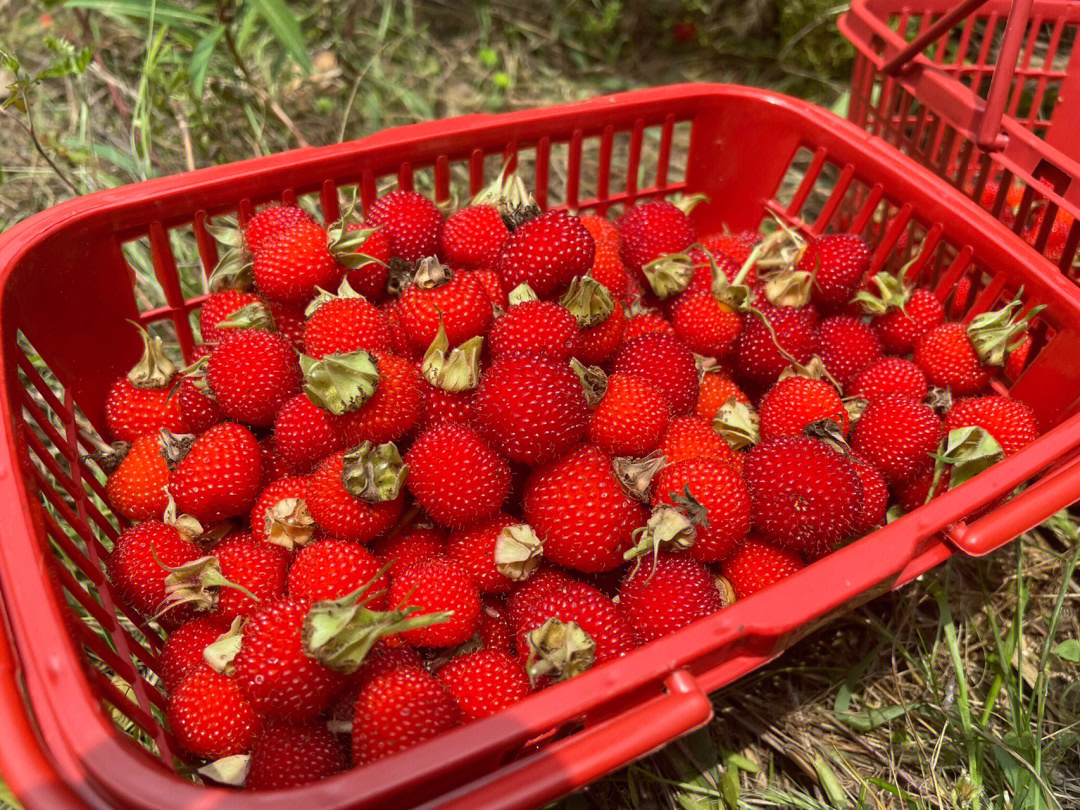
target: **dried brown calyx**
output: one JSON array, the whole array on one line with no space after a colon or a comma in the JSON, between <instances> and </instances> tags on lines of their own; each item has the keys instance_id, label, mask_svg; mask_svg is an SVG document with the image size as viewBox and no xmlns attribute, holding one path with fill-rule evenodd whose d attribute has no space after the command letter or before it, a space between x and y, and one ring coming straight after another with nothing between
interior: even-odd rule
<instances>
[{"instance_id":1,"label":"dried brown calyx","mask_svg":"<svg viewBox=\"0 0 1080 810\"><path fill-rule=\"evenodd\" d=\"M551 618L525 635L529 650L526 668L531 684L535 687L538 677L548 677L555 681L563 681L581 674L593 666L596 658L596 644L593 638L575 622L564 622L556 618Z\"/></svg>"}]
</instances>

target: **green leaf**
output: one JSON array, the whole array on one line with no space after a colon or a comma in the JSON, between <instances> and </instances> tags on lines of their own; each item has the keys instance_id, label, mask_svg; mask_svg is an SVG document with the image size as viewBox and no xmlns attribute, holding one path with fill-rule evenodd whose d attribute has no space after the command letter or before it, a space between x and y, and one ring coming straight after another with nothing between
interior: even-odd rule
<instances>
[{"instance_id":1,"label":"green leaf","mask_svg":"<svg viewBox=\"0 0 1080 810\"><path fill-rule=\"evenodd\" d=\"M1071 663L1080 663L1080 640L1074 639L1069 639L1061 642L1053 648L1053 654L1064 661Z\"/></svg>"},{"instance_id":2,"label":"green leaf","mask_svg":"<svg viewBox=\"0 0 1080 810\"><path fill-rule=\"evenodd\" d=\"M198 99L202 98L206 75L208 70L209 64L217 45L225 32L225 27L219 25L213 29L198 42L192 52L189 65L189 72L192 84L194 96Z\"/></svg>"},{"instance_id":3,"label":"green leaf","mask_svg":"<svg viewBox=\"0 0 1080 810\"><path fill-rule=\"evenodd\" d=\"M78 51L69 41L49 36L45 39L46 46L58 56L44 69L38 74L37 78L56 78L82 74L88 67L93 55L92 49L88 47Z\"/></svg>"},{"instance_id":4,"label":"green leaf","mask_svg":"<svg viewBox=\"0 0 1080 810\"><path fill-rule=\"evenodd\" d=\"M269 25L278 39L293 58L306 73L310 73L312 67L304 38L295 17L282 0L254 0L254 6Z\"/></svg>"},{"instance_id":5,"label":"green leaf","mask_svg":"<svg viewBox=\"0 0 1080 810\"><path fill-rule=\"evenodd\" d=\"M152 15L156 22L163 25L180 24L214 25L214 20L207 16L163 0L152 3L145 0L66 0L65 7L87 9L115 18L149 19Z\"/></svg>"},{"instance_id":6,"label":"green leaf","mask_svg":"<svg viewBox=\"0 0 1080 810\"><path fill-rule=\"evenodd\" d=\"M17 75L19 73L21 66L20 62L14 54L9 52L0 46L0 66L8 70L12 73Z\"/></svg>"},{"instance_id":7,"label":"green leaf","mask_svg":"<svg viewBox=\"0 0 1080 810\"><path fill-rule=\"evenodd\" d=\"M873 708L860 713L835 712L837 719L847 724L857 731L866 733L887 724L909 712L921 712L926 704L916 703L908 703L879 708Z\"/></svg>"}]
</instances>

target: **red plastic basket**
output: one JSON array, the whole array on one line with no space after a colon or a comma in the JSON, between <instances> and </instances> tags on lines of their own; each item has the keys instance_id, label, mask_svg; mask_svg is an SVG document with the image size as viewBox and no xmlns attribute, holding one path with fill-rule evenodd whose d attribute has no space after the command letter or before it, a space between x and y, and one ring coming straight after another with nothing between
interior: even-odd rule
<instances>
[{"instance_id":1,"label":"red plastic basket","mask_svg":"<svg viewBox=\"0 0 1080 810\"><path fill-rule=\"evenodd\" d=\"M93 194L50 209L0 236L0 334L2 341L0 496L10 509L0 549L0 591L10 644L0 644L0 700L5 718L0 770L27 808L322 808L415 807L526 808L554 799L706 722L712 713L707 693L764 664L837 613L909 581L958 550L983 555L1074 500L1080 492L1080 301L1077 290L958 191L850 123L794 99L758 90L718 85L687 85L654 89L533 111L496 116L472 116L396 129L350 144L288 153ZM701 230L755 228L767 211L814 235L831 229L861 233L874 242L873 269L916 256L910 271L946 300L962 276L975 287L967 316L991 308L1024 286L1027 305L1046 304L1035 322L1033 359L1008 393L1033 407L1045 433L1030 446L960 487L770 588L693 625L527 699L496 716L462 727L401 754L306 787L258 795L197 786L174 774L176 743L159 722L164 698L154 684L161 640L135 631L99 567L122 522L106 511L96 470L81 461L76 409L100 427L105 388L137 358L140 347L127 318L175 333L185 352L192 350L191 314L199 307L199 278L216 263L216 246L204 227L208 218L274 200L314 196L328 218L336 216L341 187L358 184L365 205L388 177L405 187L428 182L439 199L478 189L508 155L536 184L539 204L603 210L677 192L703 192L713 200L693 213ZM138 245L145 245L165 303L141 301L155 291L132 287ZM1010 501L979 513L1024 482L1029 486Z\"/></svg>"},{"instance_id":2,"label":"red plastic basket","mask_svg":"<svg viewBox=\"0 0 1080 810\"><path fill-rule=\"evenodd\" d=\"M1075 280L1080 276L1076 258L1080 241L1080 90L1079 3L1063 0L854 0L838 26L856 48L849 119L896 146L984 206Z\"/></svg>"}]
</instances>

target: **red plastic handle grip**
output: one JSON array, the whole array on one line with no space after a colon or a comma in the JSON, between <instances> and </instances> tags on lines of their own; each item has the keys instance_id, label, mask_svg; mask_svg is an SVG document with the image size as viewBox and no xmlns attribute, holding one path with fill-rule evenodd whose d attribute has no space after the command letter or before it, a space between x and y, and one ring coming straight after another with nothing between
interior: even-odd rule
<instances>
[{"instance_id":1,"label":"red plastic handle grip","mask_svg":"<svg viewBox=\"0 0 1080 810\"><path fill-rule=\"evenodd\" d=\"M962 522L951 527L946 534L951 544L969 556L983 556L999 548L1080 499L1080 456L1076 456L987 515L969 524Z\"/></svg>"},{"instance_id":2,"label":"red plastic handle grip","mask_svg":"<svg viewBox=\"0 0 1080 810\"><path fill-rule=\"evenodd\" d=\"M42 752L38 738L29 720L18 679L14 655L6 630L6 623L0 620L0 713L3 717L4 740L0 746L0 773L7 785L27 810L85 810L86 805L75 796L62 781L51 763Z\"/></svg>"},{"instance_id":3,"label":"red plastic handle grip","mask_svg":"<svg viewBox=\"0 0 1080 810\"><path fill-rule=\"evenodd\" d=\"M587 784L602 775L623 766L680 736L702 726L712 718L713 710L709 698L688 671L679 669L665 680L666 694L635 709L586 729L425 806L429 810L470 810L477 807L523 810L541 806Z\"/></svg>"}]
</instances>

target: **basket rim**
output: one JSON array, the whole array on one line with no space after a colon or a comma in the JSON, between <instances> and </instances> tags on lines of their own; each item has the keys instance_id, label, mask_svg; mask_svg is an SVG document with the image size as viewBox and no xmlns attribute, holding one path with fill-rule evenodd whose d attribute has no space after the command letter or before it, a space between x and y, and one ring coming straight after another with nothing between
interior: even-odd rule
<instances>
[{"instance_id":1,"label":"basket rim","mask_svg":"<svg viewBox=\"0 0 1080 810\"><path fill-rule=\"evenodd\" d=\"M1080 445L1079 414L1064 421L1015 456L982 474L977 488L968 483L935 500L936 509L918 509L771 588L771 602L748 599L555 688L535 694L495 716L461 727L403 754L307 786L265 794L240 794L219 788L197 786L171 774L118 734L85 677L74 642L65 629L61 603L43 570L14 584L15 562L35 559L34 549L19 548L20 543L0 544L0 597L13 629L17 663L25 679L30 706L13 707L35 720L60 780L94 806L108 796L128 807L152 808L167 796L171 807L206 805L225 808L293 808L297 801L311 801L326 809L350 807L364 782L377 787L365 800L387 799L420 779L408 763L439 762L449 769L508 737L526 741L537 724L532 714L570 718L597 707L592 695L637 698L657 694L658 684L675 669L700 662L732 642L760 651L867 590L892 581L927 548L922 538L946 529L958 514L969 514L1010 490L1063 453ZM809 104L771 91L720 84L688 84L643 90L513 113L473 115L387 130L349 144L301 149L102 191L58 205L0 234L0 304L21 259L42 239L90 221L125 223L127 217L173 201L188 201L244 170L269 177L281 170L308 170L325 160L414 143L439 142L480 128L499 127L508 131L541 117L589 117L617 107L701 103L737 98L775 107L809 124L838 133L875 161L892 161L916 182L924 183L986 239L1009 231L943 180L853 124ZM29 544L40 526L20 468L16 425L4 418L0 432L0 496L18 505L16 517ZM1074 322L1080 324L1080 293L1026 244L996 247L1027 267L1040 279L1041 295L1054 297ZM801 603L807 582L836 582L793 624L789 606ZM30 632L32 612L47 611L45 632ZM9 412L16 402L6 382L0 389L0 406ZM16 325L4 321L0 305L0 332L6 341ZM5 381L15 378L4 353L0 365ZM51 697L67 693L65 713Z\"/></svg>"}]
</instances>

